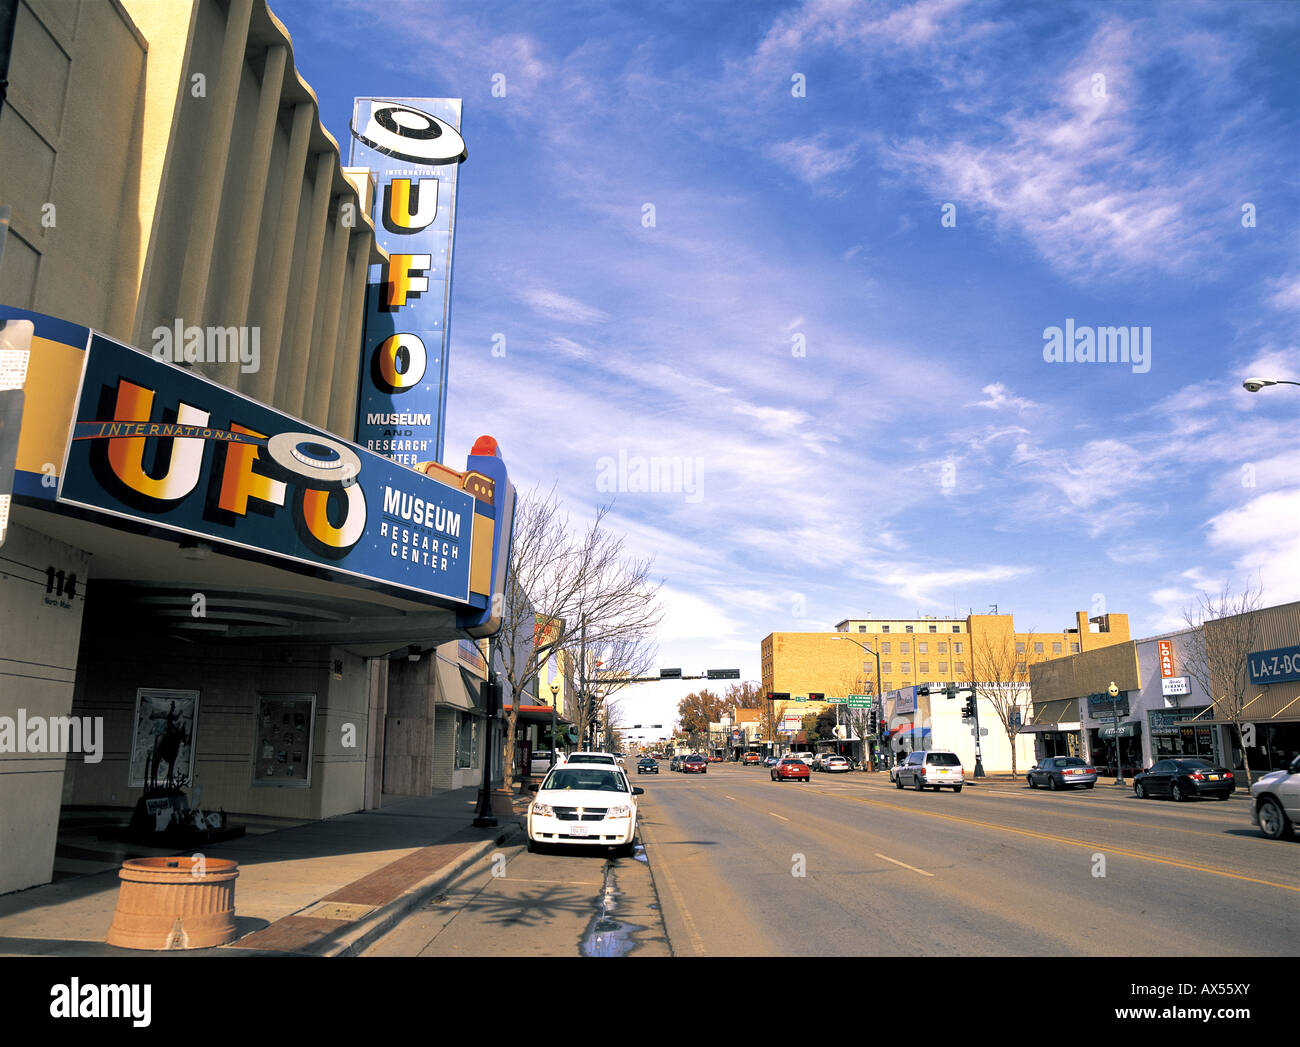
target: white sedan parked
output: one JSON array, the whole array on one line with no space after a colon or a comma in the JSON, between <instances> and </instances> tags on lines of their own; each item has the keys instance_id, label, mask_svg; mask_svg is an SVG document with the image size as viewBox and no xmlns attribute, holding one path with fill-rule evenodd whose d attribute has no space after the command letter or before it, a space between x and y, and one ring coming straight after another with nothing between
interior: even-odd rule
<instances>
[{"instance_id":1,"label":"white sedan parked","mask_svg":"<svg viewBox=\"0 0 1300 1047\"><path fill-rule=\"evenodd\" d=\"M612 848L628 856L632 854L638 812L636 798L645 790L632 787L625 773L616 767L572 763L554 768L543 782L529 808L527 826L530 851L548 845L585 845Z\"/></svg>"}]
</instances>

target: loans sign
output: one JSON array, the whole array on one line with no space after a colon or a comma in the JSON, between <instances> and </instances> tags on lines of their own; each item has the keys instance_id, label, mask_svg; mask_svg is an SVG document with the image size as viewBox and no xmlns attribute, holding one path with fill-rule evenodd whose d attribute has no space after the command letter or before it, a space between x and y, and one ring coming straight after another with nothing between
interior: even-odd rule
<instances>
[{"instance_id":1,"label":"loans sign","mask_svg":"<svg viewBox=\"0 0 1300 1047\"><path fill-rule=\"evenodd\" d=\"M405 464L443 460L452 254L459 164L467 157L460 131L461 100L356 98L354 104L350 165L369 168L376 180L375 223L377 242L390 254L386 264L372 266L366 294L365 330L359 392L356 437L361 446Z\"/></svg>"},{"instance_id":2,"label":"loans sign","mask_svg":"<svg viewBox=\"0 0 1300 1047\"><path fill-rule=\"evenodd\" d=\"M296 571L336 573L371 587L390 587L458 606L469 602L475 497L392 462L184 370L96 333L91 333L58 490L58 503L105 513L143 525L251 551Z\"/></svg>"}]
</instances>

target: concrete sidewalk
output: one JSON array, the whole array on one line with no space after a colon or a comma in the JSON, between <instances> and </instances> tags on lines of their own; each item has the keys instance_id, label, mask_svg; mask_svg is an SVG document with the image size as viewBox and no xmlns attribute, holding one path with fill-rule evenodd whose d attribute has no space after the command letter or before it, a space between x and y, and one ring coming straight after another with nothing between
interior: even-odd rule
<instances>
[{"instance_id":1,"label":"concrete sidewalk","mask_svg":"<svg viewBox=\"0 0 1300 1047\"><path fill-rule=\"evenodd\" d=\"M497 828L472 828L477 789L461 789L426 797L384 797L381 810L354 813L216 844L204 851L207 858L233 859L240 864L235 891L236 941L221 948L168 953L175 956L298 955L355 955L474 863L487 861L497 849L522 840L522 816L528 800L516 798L514 815L497 815ZM156 956L160 953L122 949L104 944L116 908L119 880L116 868L0 896L0 955L103 956Z\"/></svg>"}]
</instances>

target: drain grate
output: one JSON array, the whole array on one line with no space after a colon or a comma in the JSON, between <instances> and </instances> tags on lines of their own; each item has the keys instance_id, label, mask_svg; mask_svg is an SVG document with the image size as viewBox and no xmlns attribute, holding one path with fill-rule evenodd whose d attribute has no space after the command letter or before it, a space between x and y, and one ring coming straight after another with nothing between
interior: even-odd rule
<instances>
[{"instance_id":1,"label":"drain grate","mask_svg":"<svg viewBox=\"0 0 1300 1047\"><path fill-rule=\"evenodd\" d=\"M352 903L325 902L321 901L303 910L296 915L300 916L334 920L353 921L362 919L375 911L375 907Z\"/></svg>"}]
</instances>

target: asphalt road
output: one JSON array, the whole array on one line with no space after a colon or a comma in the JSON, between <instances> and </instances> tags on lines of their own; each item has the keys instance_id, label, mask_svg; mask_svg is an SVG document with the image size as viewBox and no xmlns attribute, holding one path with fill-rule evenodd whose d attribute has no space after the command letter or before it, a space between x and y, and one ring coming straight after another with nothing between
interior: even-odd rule
<instances>
[{"instance_id":1,"label":"asphalt road","mask_svg":"<svg viewBox=\"0 0 1300 1047\"><path fill-rule=\"evenodd\" d=\"M630 776L641 788L639 846L633 858L611 859L600 849L571 847L534 854L520 847L504 848L374 944L366 956L944 956L1165 957L1300 955L1300 842L1265 840L1250 823L1245 794L1221 801L1136 800L1131 791L1100 783L1093 791L1050 792L1010 781L969 785L961 793L897 790L883 774L813 774L810 784L771 782L767 769L713 764L706 775L669 774Z\"/></svg>"},{"instance_id":2,"label":"asphalt road","mask_svg":"<svg viewBox=\"0 0 1300 1047\"><path fill-rule=\"evenodd\" d=\"M1248 798L1240 793L1227 801L1143 801L1109 784L1069 793L1030 790L1021 782L969 785L962 793L898 790L882 774L813 775L811 783L772 783L766 769L715 763L703 777L668 774L642 780L641 835L661 897L668 935L677 955L1101 956L1296 955L1300 889L1300 843L1266 840L1250 825Z\"/></svg>"}]
</instances>

